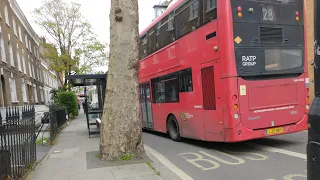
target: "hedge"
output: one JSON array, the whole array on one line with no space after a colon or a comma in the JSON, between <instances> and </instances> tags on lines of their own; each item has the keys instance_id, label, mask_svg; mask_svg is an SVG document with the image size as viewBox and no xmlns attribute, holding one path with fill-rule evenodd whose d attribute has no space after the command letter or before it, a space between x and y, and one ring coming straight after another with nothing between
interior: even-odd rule
<instances>
[{"instance_id":1,"label":"hedge","mask_svg":"<svg viewBox=\"0 0 320 180\"><path fill-rule=\"evenodd\" d=\"M58 95L58 101L60 105L65 106L67 110L73 117L78 115L78 102L77 95L73 92L68 91L66 92L59 92Z\"/></svg>"}]
</instances>

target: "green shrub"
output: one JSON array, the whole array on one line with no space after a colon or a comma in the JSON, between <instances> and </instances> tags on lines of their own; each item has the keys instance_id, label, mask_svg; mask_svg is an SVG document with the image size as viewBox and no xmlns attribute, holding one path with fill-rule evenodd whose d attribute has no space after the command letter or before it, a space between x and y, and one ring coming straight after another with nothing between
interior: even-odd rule
<instances>
[{"instance_id":1,"label":"green shrub","mask_svg":"<svg viewBox=\"0 0 320 180\"><path fill-rule=\"evenodd\" d=\"M62 92L66 92L67 90L68 89L64 86L62 87L61 87L57 89L53 88L50 92L51 96L51 99L54 103L59 104L58 95L58 93Z\"/></svg>"},{"instance_id":2,"label":"green shrub","mask_svg":"<svg viewBox=\"0 0 320 180\"><path fill-rule=\"evenodd\" d=\"M78 104L77 95L73 92L67 91L69 92L59 92L58 95L58 100L59 104L63 106L67 109L68 113L70 113L73 117L78 115Z\"/></svg>"}]
</instances>

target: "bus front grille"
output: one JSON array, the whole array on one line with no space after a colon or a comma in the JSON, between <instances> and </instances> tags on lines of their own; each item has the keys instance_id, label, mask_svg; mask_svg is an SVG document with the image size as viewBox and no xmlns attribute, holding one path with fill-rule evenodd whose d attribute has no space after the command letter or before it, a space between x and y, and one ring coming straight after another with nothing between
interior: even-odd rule
<instances>
[{"instance_id":1,"label":"bus front grille","mask_svg":"<svg viewBox=\"0 0 320 180\"><path fill-rule=\"evenodd\" d=\"M260 27L260 43L283 43L283 30L282 28L274 27Z\"/></svg>"}]
</instances>

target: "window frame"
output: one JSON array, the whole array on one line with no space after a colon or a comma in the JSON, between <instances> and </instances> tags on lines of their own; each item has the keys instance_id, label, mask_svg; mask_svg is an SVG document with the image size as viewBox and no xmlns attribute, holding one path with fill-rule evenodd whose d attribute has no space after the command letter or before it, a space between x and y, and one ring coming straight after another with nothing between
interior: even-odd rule
<instances>
[{"instance_id":1,"label":"window frame","mask_svg":"<svg viewBox=\"0 0 320 180\"><path fill-rule=\"evenodd\" d=\"M199 18L199 9L200 11L199 5L199 3L200 5L199 0L194 0L189 6L190 12L189 21L191 21L195 19ZM197 4L197 8L195 10L194 5ZM197 12L196 17L194 13L194 12L196 11Z\"/></svg>"},{"instance_id":2,"label":"window frame","mask_svg":"<svg viewBox=\"0 0 320 180\"><path fill-rule=\"evenodd\" d=\"M25 59L24 49L22 49L22 59L21 57L22 61L23 69L24 74L27 74L26 68Z\"/></svg>"},{"instance_id":3,"label":"window frame","mask_svg":"<svg viewBox=\"0 0 320 180\"><path fill-rule=\"evenodd\" d=\"M8 41L9 54L10 64L12 67L15 67L14 57L12 44L10 43L12 42Z\"/></svg>"},{"instance_id":4,"label":"window frame","mask_svg":"<svg viewBox=\"0 0 320 180\"><path fill-rule=\"evenodd\" d=\"M179 81L177 72L173 73L172 73L162 76L152 79L151 78L152 90L152 103L156 104L165 103L178 103L180 102L179 91ZM176 90L175 96L176 94L176 100L168 101L167 102L166 91L166 82L170 82L171 81L175 81L174 86ZM163 93L164 93L164 101L157 102L156 95L155 89L156 90L158 90L158 83L164 84L163 85L164 92L161 91L161 94L158 99L162 96Z\"/></svg>"},{"instance_id":5,"label":"window frame","mask_svg":"<svg viewBox=\"0 0 320 180\"><path fill-rule=\"evenodd\" d=\"M1 49L0 50L2 63L3 62L7 63L6 51L4 41L2 34L0 34L0 47Z\"/></svg>"},{"instance_id":6,"label":"window frame","mask_svg":"<svg viewBox=\"0 0 320 180\"><path fill-rule=\"evenodd\" d=\"M14 16L12 16L13 26L14 35L17 37L18 37L18 33L16 20Z\"/></svg>"},{"instance_id":7,"label":"window frame","mask_svg":"<svg viewBox=\"0 0 320 180\"><path fill-rule=\"evenodd\" d=\"M19 47L18 43L17 42L17 46L16 53L17 57L18 69L21 73L22 72L21 59Z\"/></svg>"},{"instance_id":8,"label":"window frame","mask_svg":"<svg viewBox=\"0 0 320 180\"><path fill-rule=\"evenodd\" d=\"M216 7L217 9L217 0L207 0L207 8L205 12L206 13L207 13L215 9ZM212 5L213 2L214 5Z\"/></svg>"},{"instance_id":9,"label":"window frame","mask_svg":"<svg viewBox=\"0 0 320 180\"><path fill-rule=\"evenodd\" d=\"M169 12L168 19L168 26L167 31L173 31L175 28L175 22L174 24L175 20L174 22L175 18L175 13L173 13L176 11L174 11L170 13Z\"/></svg>"},{"instance_id":10,"label":"window frame","mask_svg":"<svg viewBox=\"0 0 320 180\"><path fill-rule=\"evenodd\" d=\"M23 102L26 102L27 104L28 100L26 88L25 78L24 80L22 77L22 81L21 84L22 88Z\"/></svg>"},{"instance_id":11,"label":"window frame","mask_svg":"<svg viewBox=\"0 0 320 180\"><path fill-rule=\"evenodd\" d=\"M15 80L12 76L9 80L10 80L10 85L11 99L12 102L19 102L18 100L17 93L17 89L16 85Z\"/></svg>"},{"instance_id":12,"label":"window frame","mask_svg":"<svg viewBox=\"0 0 320 180\"><path fill-rule=\"evenodd\" d=\"M186 68L186 69L179 71L179 93L193 92L194 88L193 87L193 83L192 68ZM181 90L182 82L181 83L183 77L184 78L186 78L186 74L187 76L190 75L191 81L191 90ZM186 79L183 79L184 80Z\"/></svg>"},{"instance_id":13,"label":"window frame","mask_svg":"<svg viewBox=\"0 0 320 180\"><path fill-rule=\"evenodd\" d=\"M151 79L152 98L152 102L153 104L168 103L179 103L180 101L180 93L184 93L193 92L194 88L193 87L194 82L193 84L192 68L190 67L178 71L161 76ZM175 86L177 93L176 91L176 96L177 100L175 101L167 101L166 92L166 82L174 80L176 81L174 86ZM193 89L189 90L181 91L181 84L180 79L181 81L181 77L185 72L190 72L191 76L191 88ZM159 83L163 83L164 92L160 92L161 95L159 96L156 95L156 94L158 90ZM157 98L159 99L162 95L164 93L164 101L157 102Z\"/></svg>"},{"instance_id":14,"label":"window frame","mask_svg":"<svg viewBox=\"0 0 320 180\"><path fill-rule=\"evenodd\" d=\"M8 27L11 27L10 24L9 11L8 13L9 9L8 11L8 6L6 3L4 8L5 14L5 22Z\"/></svg>"}]
</instances>

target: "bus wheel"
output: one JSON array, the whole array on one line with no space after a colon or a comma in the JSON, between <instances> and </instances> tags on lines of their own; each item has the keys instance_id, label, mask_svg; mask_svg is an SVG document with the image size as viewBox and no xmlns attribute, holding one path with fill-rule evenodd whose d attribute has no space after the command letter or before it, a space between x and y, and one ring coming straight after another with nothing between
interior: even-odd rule
<instances>
[{"instance_id":1,"label":"bus wheel","mask_svg":"<svg viewBox=\"0 0 320 180\"><path fill-rule=\"evenodd\" d=\"M172 116L169 116L167 127L168 133L170 137L173 141L180 141L181 137L180 136L179 126L175 117L171 115Z\"/></svg>"}]
</instances>

